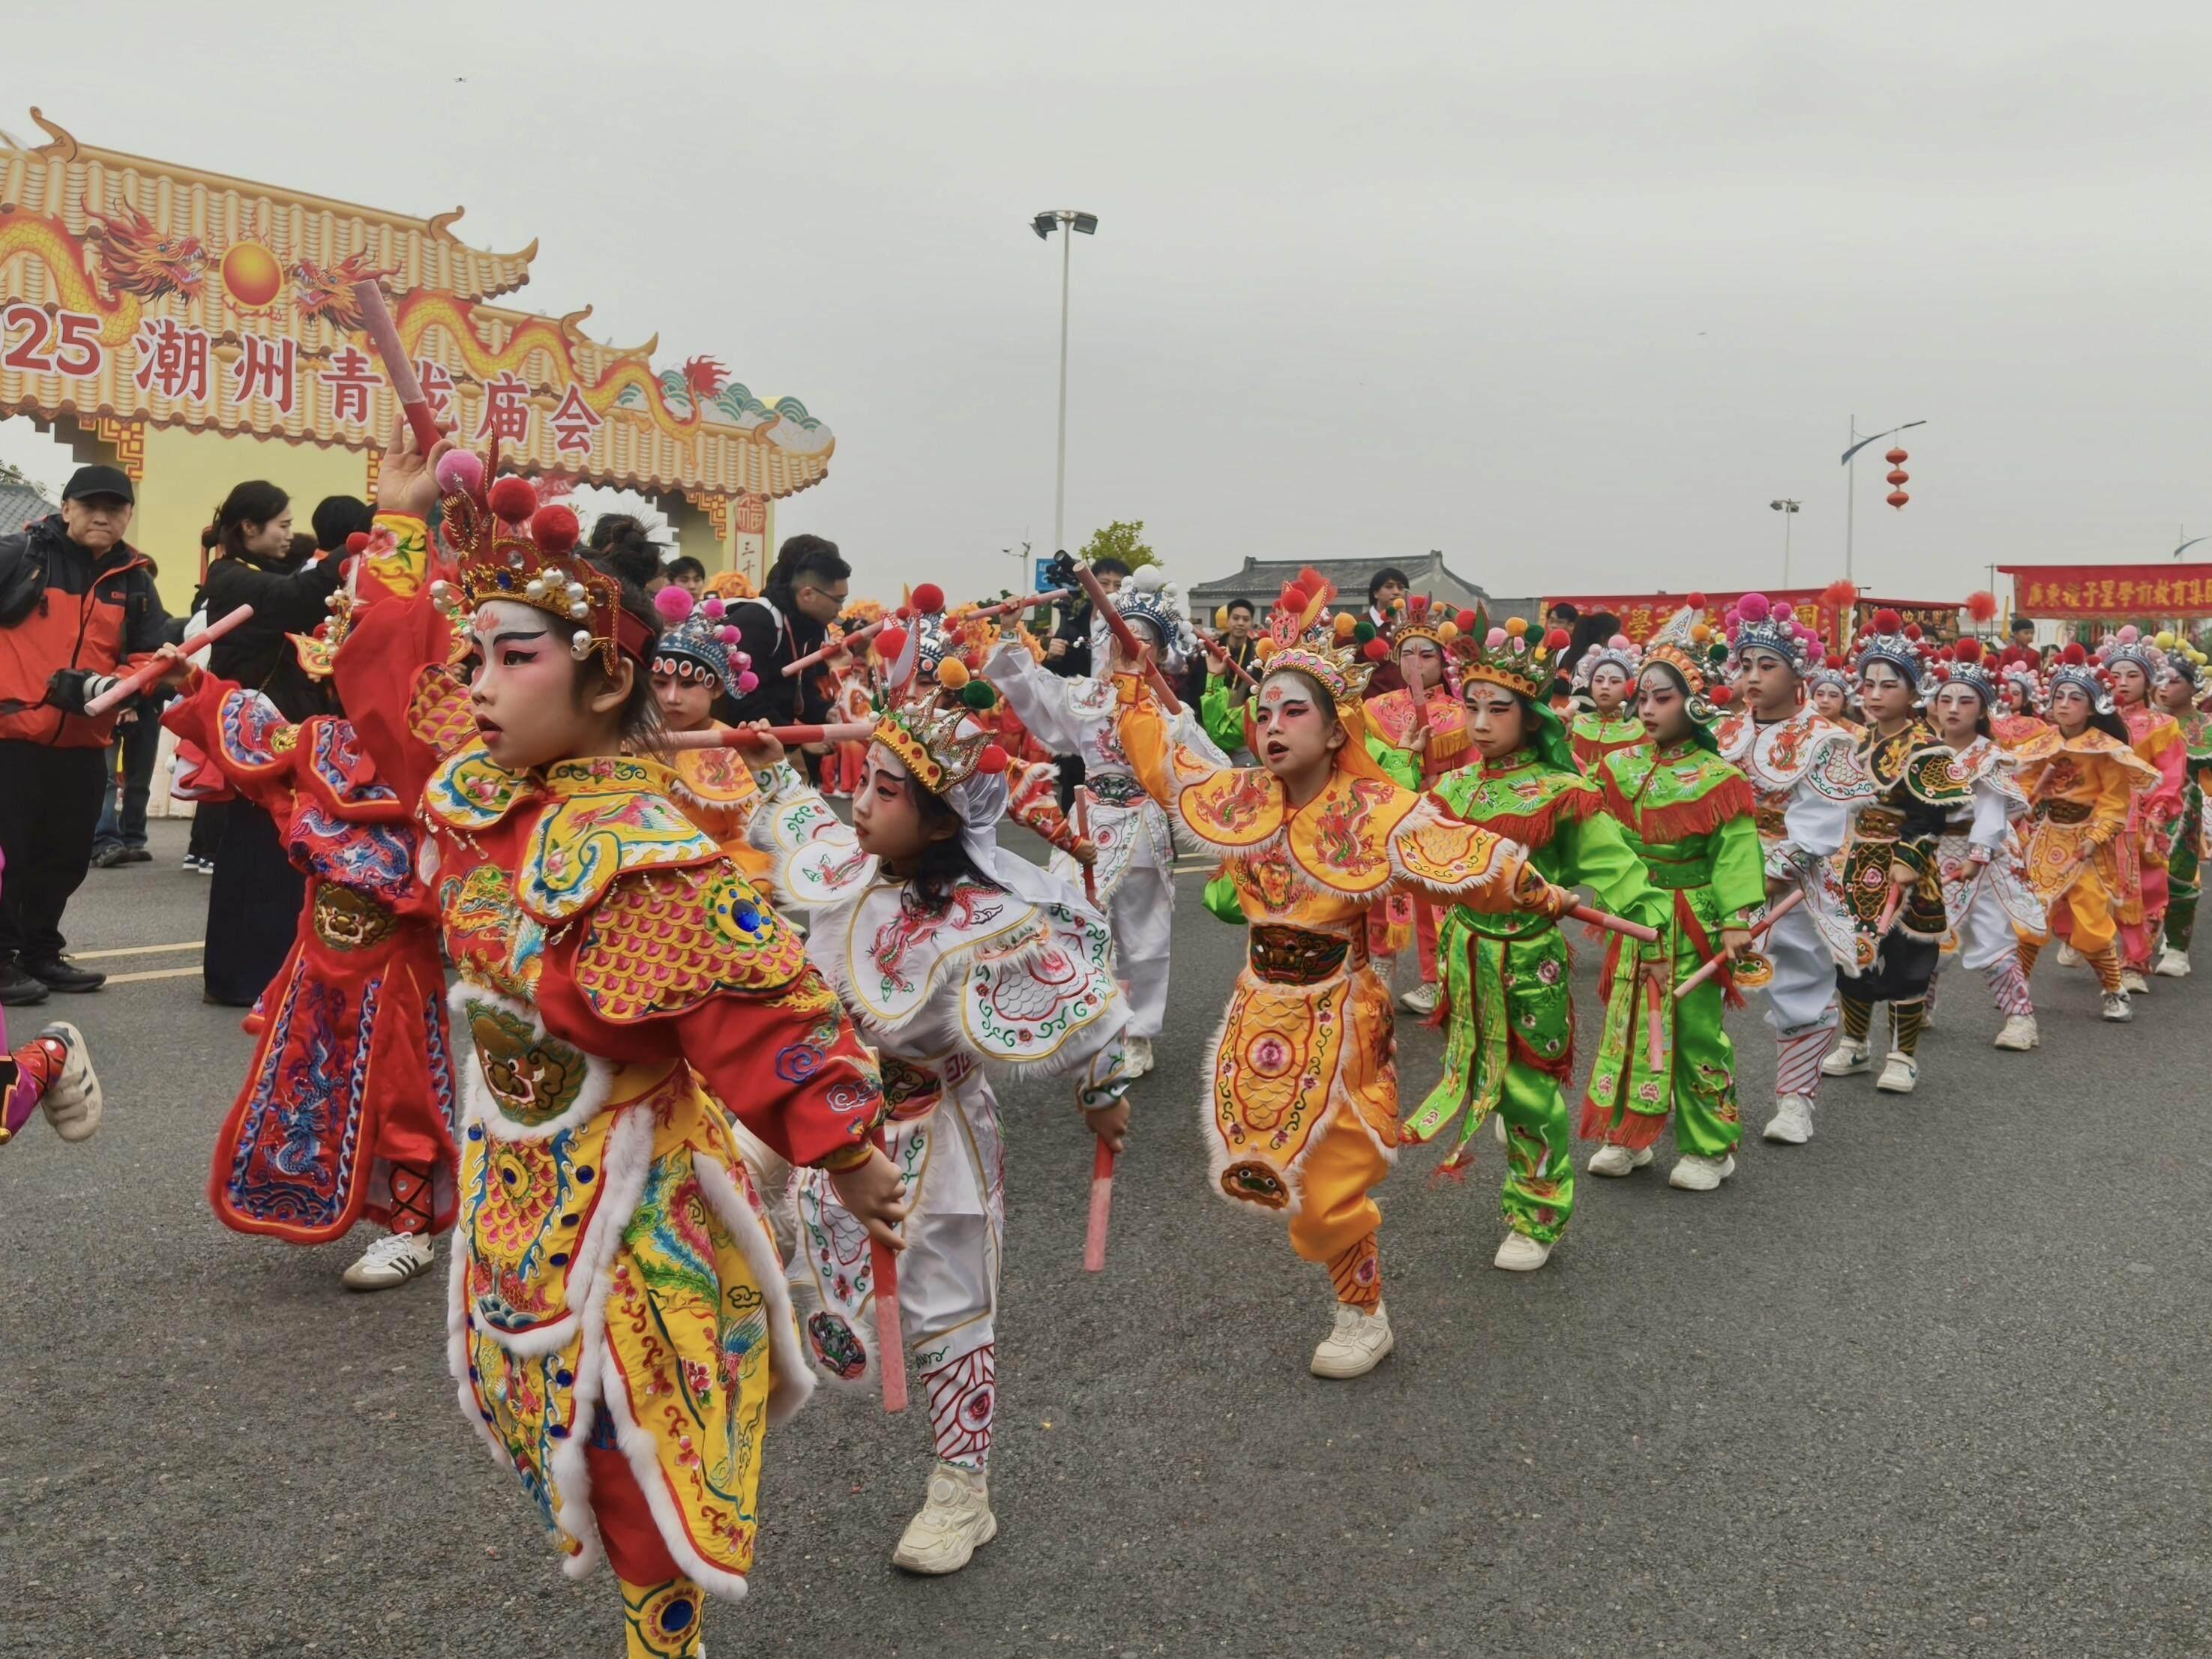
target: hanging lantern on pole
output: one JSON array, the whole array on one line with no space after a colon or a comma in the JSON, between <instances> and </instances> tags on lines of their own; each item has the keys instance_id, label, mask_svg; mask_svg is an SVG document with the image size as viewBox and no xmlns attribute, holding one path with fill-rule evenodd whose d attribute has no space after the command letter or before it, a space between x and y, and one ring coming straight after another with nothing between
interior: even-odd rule
<instances>
[{"instance_id":1,"label":"hanging lantern on pole","mask_svg":"<svg viewBox=\"0 0 2212 1659\"><path fill-rule=\"evenodd\" d=\"M1902 464L1910 458L1908 453L1900 447L1893 447L1885 456L1892 469L1886 476L1886 481L1893 488L1885 501L1894 509L1901 509L1911 499L1902 486L1909 481L1910 476L1903 468Z\"/></svg>"}]
</instances>

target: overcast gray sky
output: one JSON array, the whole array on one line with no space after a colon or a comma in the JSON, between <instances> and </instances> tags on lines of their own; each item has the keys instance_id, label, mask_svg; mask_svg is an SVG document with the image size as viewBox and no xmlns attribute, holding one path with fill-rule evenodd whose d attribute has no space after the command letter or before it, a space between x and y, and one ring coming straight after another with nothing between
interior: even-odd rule
<instances>
[{"instance_id":1,"label":"overcast gray sky","mask_svg":"<svg viewBox=\"0 0 2212 1659\"><path fill-rule=\"evenodd\" d=\"M1995 561L2162 559L2179 524L2212 532L2206 356L2212 12L2179 4L1778 7L1765 0L1656 6L1553 0L1539 6L942 3L515 7L401 3L340 9L260 3L105 7L97 54L69 7L18 8L0 67L0 123L26 137L33 101L85 141L419 214L465 203L465 239L501 250L543 239L525 304L553 316L590 302L599 337L720 356L757 395L798 395L838 434L828 481L780 508L778 526L837 538L866 591L926 577L995 588L1012 567L977 556L1051 535L1059 252L1025 227L1038 208L1088 209L1103 224L1074 248L1068 539L1132 517L1186 580L1228 573L1244 556L1400 557L1441 547L1455 568L1501 593L1779 583L1781 495L1795 495L1800 585L1843 574L1844 434L1914 419L1910 507L1885 507L1880 465L1859 469L1858 579L1900 598L1961 598ZM10 429L0 455L52 465Z\"/></svg>"}]
</instances>

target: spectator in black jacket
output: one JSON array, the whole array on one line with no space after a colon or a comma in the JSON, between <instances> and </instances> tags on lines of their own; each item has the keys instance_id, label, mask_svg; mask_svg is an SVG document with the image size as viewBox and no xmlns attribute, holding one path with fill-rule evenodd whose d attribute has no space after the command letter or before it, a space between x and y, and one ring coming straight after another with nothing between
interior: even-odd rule
<instances>
[{"instance_id":1,"label":"spectator in black jacket","mask_svg":"<svg viewBox=\"0 0 2212 1659\"><path fill-rule=\"evenodd\" d=\"M729 725L765 720L772 724L826 723L833 718L835 672L822 665L797 677L785 677L783 666L818 649L826 641L828 625L840 616L848 597L850 568L835 543L807 533L787 538L767 576L762 596L732 603L726 618L739 629L738 649L749 655L758 684L744 696L724 695L715 716Z\"/></svg>"},{"instance_id":2,"label":"spectator in black jacket","mask_svg":"<svg viewBox=\"0 0 2212 1659\"><path fill-rule=\"evenodd\" d=\"M1092 607L1086 599L1076 596L1060 605L1061 618L1047 645L1046 666L1049 672L1066 677L1086 677L1093 673L1095 622ZM1091 567L1108 596L1115 594L1131 572L1127 564L1109 556L1095 561Z\"/></svg>"},{"instance_id":3,"label":"spectator in black jacket","mask_svg":"<svg viewBox=\"0 0 2212 1659\"><path fill-rule=\"evenodd\" d=\"M0 1005L43 1002L51 991L90 992L104 984L104 975L65 961L59 921L88 867L114 716L87 717L84 704L164 642L167 621L147 561L123 539L136 503L132 483L120 469L98 465L78 469L64 488L60 512L0 541Z\"/></svg>"}]
</instances>

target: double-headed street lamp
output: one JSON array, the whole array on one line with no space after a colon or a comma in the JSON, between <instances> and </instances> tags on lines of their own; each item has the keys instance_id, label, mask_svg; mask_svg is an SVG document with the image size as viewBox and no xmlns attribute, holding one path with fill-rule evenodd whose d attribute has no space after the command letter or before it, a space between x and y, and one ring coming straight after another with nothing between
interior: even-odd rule
<instances>
[{"instance_id":1,"label":"double-headed street lamp","mask_svg":"<svg viewBox=\"0 0 2212 1659\"><path fill-rule=\"evenodd\" d=\"M1795 499L1781 498L1770 501L1771 509L1783 514L1784 531L1784 556L1782 586L1786 590L1790 588L1791 582L1790 531L1792 519L1801 510L1802 503Z\"/></svg>"},{"instance_id":2,"label":"double-headed street lamp","mask_svg":"<svg viewBox=\"0 0 2212 1659\"><path fill-rule=\"evenodd\" d=\"M1063 232L1063 272L1059 369L1060 373L1054 545L1054 552L1065 550L1064 518L1069 295L1073 234L1095 234L1099 222L1096 215L1078 210L1055 210L1039 211L1031 220L1031 228L1039 240L1048 240L1056 227Z\"/></svg>"}]
</instances>

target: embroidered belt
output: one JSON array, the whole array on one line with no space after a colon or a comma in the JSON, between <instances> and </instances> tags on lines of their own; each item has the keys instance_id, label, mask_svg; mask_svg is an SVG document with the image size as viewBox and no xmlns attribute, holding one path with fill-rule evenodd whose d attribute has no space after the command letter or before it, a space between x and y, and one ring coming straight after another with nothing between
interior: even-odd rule
<instances>
[{"instance_id":1,"label":"embroidered belt","mask_svg":"<svg viewBox=\"0 0 2212 1659\"><path fill-rule=\"evenodd\" d=\"M396 917L388 907L343 886L325 882L318 886L311 907L311 923L318 937L333 950L345 951L368 948L383 941L393 930Z\"/></svg>"},{"instance_id":2,"label":"embroidered belt","mask_svg":"<svg viewBox=\"0 0 2212 1659\"><path fill-rule=\"evenodd\" d=\"M1711 885L1714 866L1709 858L1684 860L1662 860L1652 859L1646 854L1647 879L1652 886L1668 890L1680 890Z\"/></svg>"},{"instance_id":3,"label":"embroidered belt","mask_svg":"<svg viewBox=\"0 0 2212 1659\"><path fill-rule=\"evenodd\" d=\"M1854 827L1859 840L1872 842L1894 842L1900 837L1904 826L1904 815L1893 811L1880 809L1869 809L1861 812Z\"/></svg>"},{"instance_id":4,"label":"embroidered belt","mask_svg":"<svg viewBox=\"0 0 2212 1659\"><path fill-rule=\"evenodd\" d=\"M1100 802L1116 806L1125 806L1146 796L1146 792L1131 773L1115 771L1098 774L1085 774L1085 784Z\"/></svg>"},{"instance_id":5,"label":"embroidered belt","mask_svg":"<svg viewBox=\"0 0 2212 1659\"><path fill-rule=\"evenodd\" d=\"M939 1103L943 1092L943 1080L934 1070L912 1063L887 1054L878 1054L878 1067L890 1120L902 1121L925 1115Z\"/></svg>"},{"instance_id":6,"label":"embroidered belt","mask_svg":"<svg viewBox=\"0 0 2212 1659\"><path fill-rule=\"evenodd\" d=\"M2087 822L2094 813L2092 805L2063 800L2050 800L2037 803L2036 811L2039 815L2057 823L2071 825Z\"/></svg>"},{"instance_id":7,"label":"embroidered belt","mask_svg":"<svg viewBox=\"0 0 2212 1659\"><path fill-rule=\"evenodd\" d=\"M1271 983L1304 985L1318 983L1349 968L1356 970L1367 965L1370 955L1364 937L1354 939L1282 925L1259 925L1249 930L1249 961L1255 975Z\"/></svg>"}]
</instances>

